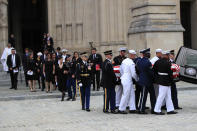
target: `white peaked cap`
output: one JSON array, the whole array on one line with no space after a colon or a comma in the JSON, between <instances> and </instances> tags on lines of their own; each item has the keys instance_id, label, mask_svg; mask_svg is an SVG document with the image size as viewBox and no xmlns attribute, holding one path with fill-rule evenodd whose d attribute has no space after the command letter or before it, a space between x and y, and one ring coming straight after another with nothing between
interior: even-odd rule
<instances>
[{"instance_id":1,"label":"white peaked cap","mask_svg":"<svg viewBox=\"0 0 197 131\"><path fill-rule=\"evenodd\" d=\"M39 52L38 51L37 56L42 56L42 54L43 53Z\"/></svg>"},{"instance_id":2,"label":"white peaked cap","mask_svg":"<svg viewBox=\"0 0 197 131\"><path fill-rule=\"evenodd\" d=\"M126 47L122 47L118 50L121 51L126 51L128 49Z\"/></svg>"},{"instance_id":3,"label":"white peaked cap","mask_svg":"<svg viewBox=\"0 0 197 131\"><path fill-rule=\"evenodd\" d=\"M162 49L156 49L156 53L162 53Z\"/></svg>"},{"instance_id":4,"label":"white peaked cap","mask_svg":"<svg viewBox=\"0 0 197 131\"><path fill-rule=\"evenodd\" d=\"M165 55L170 54L170 51L164 51L161 53Z\"/></svg>"},{"instance_id":5,"label":"white peaked cap","mask_svg":"<svg viewBox=\"0 0 197 131\"><path fill-rule=\"evenodd\" d=\"M129 54L133 54L136 55L136 51L134 50L129 50Z\"/></svg>"},{"instance_id":6,"label":"white peaked cap","mask_svg":"<svg viewBox=\"0 0 197 131\"><path fill-rule=\"evenodd\" d=\"M62 49L62 52L67 52L69 50L65 49Z\"/></svg>"}]
</instances>

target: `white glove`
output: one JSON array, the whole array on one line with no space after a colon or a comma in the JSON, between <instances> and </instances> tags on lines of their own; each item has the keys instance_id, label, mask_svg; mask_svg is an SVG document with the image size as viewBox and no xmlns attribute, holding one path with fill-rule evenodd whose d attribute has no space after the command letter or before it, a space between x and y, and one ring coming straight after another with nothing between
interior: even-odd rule
<instances>
[{"instance_id":1,"label":"white glove","mask_svg":"<svg viewBox=\"0 0 197 131\"><path fill-rule=\"evenodd\" d=\"M81 83L79 83L79 86L82 87L84 85Z\"/></svg>"}]
</instances>

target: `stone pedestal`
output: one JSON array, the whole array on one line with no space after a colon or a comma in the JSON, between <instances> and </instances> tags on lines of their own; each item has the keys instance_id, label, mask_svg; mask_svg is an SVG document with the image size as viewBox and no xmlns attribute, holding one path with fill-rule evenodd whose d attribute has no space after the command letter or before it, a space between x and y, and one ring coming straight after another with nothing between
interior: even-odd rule
<instances>
[{"instance_id":1,"label":"stone pedestal","mask_svg":"<svg viewBox=\"0 0 197 131\"><path fill-rule=\"evenodd\" d=\"M130 26L128 33L129 39L129 48L136 49L134 50L139 50L145 48L151 48L151 53L153 54L155 53L155 49L160 48L164 49L162 50L167 50L174 49L177 51L183 44L183 32L184 30L180 23L179 12L177 12L179 7L178 8L177 1L179 0L137 0L139 1L133 0L133 3L131 9L132 14L132 18Z\"/></svg>"},{"instance_id":2,"label":"stone pedestal","mask_svg":"<svg viewBox=\"0 0 197 131\"><path fill-rule=\"evenodd\" d=\"M7 13L8 15L7 10L7 4L8 6L7 0L0 0L0 55L1 55L3 50L7 44L8 38L8 20Z\"/></svg>"}]
</instances>

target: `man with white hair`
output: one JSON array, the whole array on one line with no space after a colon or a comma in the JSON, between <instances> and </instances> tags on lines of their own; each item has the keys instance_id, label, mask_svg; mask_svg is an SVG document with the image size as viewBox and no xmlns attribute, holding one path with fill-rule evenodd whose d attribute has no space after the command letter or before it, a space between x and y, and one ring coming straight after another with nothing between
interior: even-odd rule
<instances>
[{"instance_id":1,"label":"man with white hair","mask_svg":"<svg viewBox=\"0 0 197 131\"><path fill-rule=\"evenodd\" d=\"M69 51L65 49L62 49L62 53L63 63L65 63L67 56L67 54L65 54Z\"/></svg>"},{"instance_id":2,"label":"man with white hair","mask_svg":"<svg viewBox=\"0 0 197 131\"><path fill-rule=\"evenodd\" d=\"M157 77L155 79L156 82L159 86L159 93L154 110L155 114L158 115L163 115L165 114L161 112L161 107L164 100L165 100L166 105L167 109L167 114L174 114L178 113L174 111L174 108L171 97L171 87L173 80L173 73L171 69L171 63L169 61L169 56L170 52L169 51L165 51L161 53L163 54L163 55L161 59L156 62L153 68L155 74L157 74Z\"/></svg>"},{"instance_id":3,"label":"man with white hair","mask_svg":"<svg viewBox=\"0 0 197 131\"><path fill-rule=\"evenodd\" d=\"M127 114L126 109L127 105L129 105L130 114L131 113L136 113L135 96L134 88L133 84L133 80L131 79L135 79L137 82L137 76L135 68L135 65L132 59L134 59L136 55L136 52L133 50L129 50L129 53L128 57L130 58L126 58L122 63L120 69L121 77L121 81L123 88L123 92L120 103L119 109L119 113L122 114Z\"/></svg>"}]
</instances>

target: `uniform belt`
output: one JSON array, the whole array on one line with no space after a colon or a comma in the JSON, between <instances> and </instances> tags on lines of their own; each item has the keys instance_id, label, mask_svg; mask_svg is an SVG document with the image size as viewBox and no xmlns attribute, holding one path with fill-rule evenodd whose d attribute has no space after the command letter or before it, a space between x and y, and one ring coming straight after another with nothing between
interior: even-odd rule
<instances>
[{"instance_id":1,"label":"uniform belt","mask_svg":"<svg viewBox=\"0 0 197 131\"><path fill-rule=\"evenodd\" d=\"M81 77L86 77L90 76L90 74L80 74Z\"/></svg>"},{"instance_id":2,"label":"uniform belt","mask_svg":"<svg viewBox=\"0 0 197 131\"><path fill-rule=\"evenodd\" d=\"M158 72L159 75L167 76L169 74L167 73L162 73Z\"/></svg>"}]
</instances>

